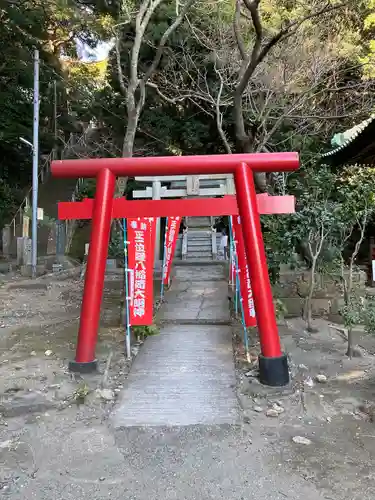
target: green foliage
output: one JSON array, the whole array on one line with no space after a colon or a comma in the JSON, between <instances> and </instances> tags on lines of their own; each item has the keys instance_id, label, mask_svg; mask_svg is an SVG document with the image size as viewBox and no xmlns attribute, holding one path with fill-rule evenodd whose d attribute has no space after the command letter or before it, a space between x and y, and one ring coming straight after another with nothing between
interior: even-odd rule
<instances>
[{"instance_id":1,"label":"green foliage","mask_svg":"<svg viewBox=\"0 0 375 500\"><path fill-rule=\"evenodd\" d=\"M111 239L109 244L108 251L108 258L117 259L125 258L124 257L124 249L123 234L121 230L117 228L116 229L112 231Z\"/></svg>"},{"instance_id":2,"label":"green foliage","mask_svg":"<svg viewBox=\"0 0 375 500\"><path fill-rule=\"evenodd\" d=\"M277 298L275 299L274 300L274 305L275 309L276 317L278 320L283 320L288 312L288 310L285 304L281 299Z\"/></svg>"},{"instance_id":3,"label":"green foliage","mask_svg":"<svg viewBox=\"0 0 375 500\"><path fill-rule=\"evenodd\" d=\"M43 218L42 220L38 220L38 225L41 226L51 227L56 223L56 219L53 218L45 214L43 214ZM28 207L28 208L24 210L24 215L25 215L31 219L32 217L32 211L31 207Z\"/></svg>"},{"instance_id":4,"label":"green foliage","mask_svg":"<svg viewBox=\"0 0 375 500\"><path fill-rule=\"evenodd\" d=\"M351 293L346 302L344 306L341 308L340 313L343 318L345 327L347 328L348 341L347 356L352 358L353 354L354 345L353 344L353 328L357 325L361 324L365 321L367 310L366 305L365 298L360 295L358 290L356 290Z\"/></svg>"},{"instance_id":5,"label":"green foliage","mask_svg":"<svg viewBox=\"0 0 375 500\"><path fill-rule=\"evenodd\" d=\"M149 325L145 326L133 326L132 329L133 334L138 338L142 339L146 338L150 336L154 336L159 334L159 330L156 325Z\"/></svg>"},{"instance_id":6,"label":"green foliage","mask_svg":"<svg viewBox=\"0 0 375 500\"><path fill-rule=\"evenodd\" d=\"M355 325L363 324L367 316L366 312L369 310L366 307L365 298L361 297L358 291L354 291L351 295L348 303L341 308L339 312L343 319L345 327L349 330L352 330Z\"/></svg>"},{"instance_id":7,"label":"green foliage","mask_svg":"<svg viewBox=\"0 0 375 500\"><path fill-rule=\"evenodd\" d=\"M87 397L90 393L90 390L88 386L85 382L82 382L73 393L73 399L76 403L77 405L84 404Z\"/></svg>"},{"instance_id":8,"label":"green foliage","mask_svg":"<svg viewBox=\"0 0 375 500\"><path fill-rule=\"evenodd\" d=\"M82 185L81 185L79 193L77 195L77 201L81 201L85 198L94 198L95 193L96 189L96 179L85 179Z\"/></svg>"},{"instance_id":9,"label":"green foliage","mask_svg":"<svg viewBox=\"0 0 375 500\"><path fill-rule=\"evenodd\" d=\"M326 271L335 266L342 247L347 251L351 244L341 237L349 227L355 233L366 209L374 203L371 188L375 179L371 172L339 173L317 165L316 158L332 134L353 125L353 112L367 118L372 108L362 103L372 95L370 87L362 91L362 77L371 78L370 70L375 49L373 37L375 0L361 0L329 15L308 19L284 44L274 47L270 57L265 58L249 83L244 100L244 120L254 133L253 150L300 151L302 167L299 173L268 177L273 194L295 194L297 201L297 213L291 215L262 217L262 226L272 281L276 281L281 263L300 265L295 252L302 255L309 266L317 253L317 269ZM86 154L112 156L121 148L127 121L126 97L122 96L118 78L117 55L113 49L108 60L97 64L82 64L76 61L75 38L93 46L100 40L112 38L115 24L121 37L120 57L125 78L129 76L129 57L134 39L137 2L120 0L26 0L11 2L0 1L0 35L3 49L0 55L0 109L2 120L0 127L0 171L3 182L0 186L0 220L5 220L13 210L14 189L30 184L31 151L19 142L19 137L31 138L32 130L33 48L38 47L41 53L41 153L49 153L54 144L54 79L57 87L58 143L66 142L71 132L81 130L82 124L95 121L100 152L87 149ZM240 60L233 34L233 17L235 4L232 0L210 1L197 2L188 17L170 39L147 93L137 132L135 153L141 155L217 154L226 152L217 128L216 104L221 81L223 85L220 106L223 130L233 151L237 148L233 111L233 90L239 76ZM319 8L321 2L261 0L260 11L265 41L282 28ZM176 6L174 2L162 2L152 17L140 48L139 75L143 74L155 54L155 48L174 17ZM249 53L255 38L251 22L243 15L240 26L246 49ZM111 240L109 254L112 258L123 258L122 234L116 231ZM89 180L80 194L80 198L93 196L95 185ZM112 147L101 149L103 137L108 137ZM357 67L360 59L366 62L364 67ZM128 182L129 191L136 184Z\"/></svg>"},{"instance_id":10,"label":"green foliage","mask_svg":"<svg viewBox=\"0 0 375 500\"><path fill-rule=\"evenodd\" d=\"M375 17L375 4L374 0L367 0L364 2L364 8L365 14L363 20L363 34L365 41L365 45L359 58L360 63L363 65L363 76L367 79L371 79L375 77L375 41L374 37Z\"/></svg>"},{"instance_id":11,"label":"green foliage","mask_svg":"<svg viewBox=\"0 0 375 500\"><path fill-rule=\"evenodd\" d=\"M75 128L74 111L87 110L91 102L88 98L88 89L92 90L96 75L93 67L76 68L71 73L71 79L61 56L76 56L76 39L80 39L93 47L100 36L107 36L110 31L109 15L102 14L94 16L77 0L24 0L17 2L1 0L0 5L0 39L2 43L2 50L0 56L0 113L2 117L0 125L0 178L11 187L14 194L31 184L31 153L30 148L21 143L19 137L32 140L33 122L33 56L35 47L40 51L40 153L48 155L55 144L55 132L59 140L66 140ZM0 220L8 221L9 212L6 208L12 206L17 199L9 200L5 209L0 208ZM57 106L58 130L55 131L54 104ZM54 82L56 82L57 103L54 102ZM80 98L73 92L78 86L81 90ZM86 88L86 99L82 99L82 91Z\"/></svg>"},{"instance_id":12,"label":"green foliage","mask_svg":"<svg viewBox=\"0 0 375 500\"><path fill-rule=\"evenodd\" d=\"M374 335L375 333L375 297L371 296L366 298L366 304L365 325L365 331L370 334Z\"/></svg>"},{"instance_id":13,"label":"green foliage","mask_svg":"<svg viewBox=\"0 0 375 500\"><path fill-rule=\"evenodd\" d=\"M271 282L273 283L277 282L279 273L280 265L288 263L292 267L298 265L295 252L295 247L297 243L296 238L296 234L293 225L293 220L291 216L270 216L268 215L261 218L262 222L263 235L267 258L267 259Z\"/></svg>"},{"instance_id":14,"label":"green foliage","mask_svg":"<svg viewBox=\"0 0 375 500\"><path fill-rule=\"evenodd\" d=\"M15 197L14 193L7 183L4 180L0 179L0 227L1 227L10 220L13 213L17 210L17 206Z\"/></svg>"},{"instance_id":15,"label":"green foliage","mask_svg":"<svg viewBox=\"0 0 375 500\"><path fill-rule=\"evenodd\" d=\"M336 176L328 167L315 165L304 170L302 175L293 179L291 183L291 187L297 198L297 208L296 213L291 216L292 224L291 223L292 238L296 243L303 246L304 256L312 263L315 259L318 265L322 255L328 255L327 250L332 246L332 235L334 234L339 206L334 194L335 190Z\"/></svg>"}]
</instances>

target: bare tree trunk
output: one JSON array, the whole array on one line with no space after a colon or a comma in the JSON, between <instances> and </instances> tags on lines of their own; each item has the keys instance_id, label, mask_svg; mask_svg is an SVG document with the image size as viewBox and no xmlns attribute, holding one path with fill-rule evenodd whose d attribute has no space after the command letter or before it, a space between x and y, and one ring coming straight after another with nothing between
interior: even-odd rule
<instances>
[{"instance_id":1,"label":"bare tree trunk","mask_svg":"<svg viewBox=\"0 0 375 500\"><path fill-rule=\"evenodd\" d=\"M341 277L343 284L345 305L348 306L350 302L352 288L353 286L353 273L354 265L356 261L360 248L364 239L369 215L366 205L366 209L364 213L362 221L356 220L360 228L360 236L356 243L352 254L350 258L348 271L348 275L349 276L345 277L345 273L344 260L341 254ZM347 235L344 239L344 243L348 241L349 238L353 231L353 227L351 227Z\"/></svg>"},{"instance_id":2,"label":"bare tree trunk","mask_svg":"<svg viewBox=\"0 0 375 500\"><path fill-rule=\"evenodd\" d=\"M243 105L243 95L257 68L263 61L269 53L279 42L288 38L295 34L300 26L308 20L326 13L342 8L346 3L331 6L328 2L321 8L295 21L287 23L277 32L272 37L267 40L265 38L261 14L259 9L261 0L236 0L236 7L233 22L235 36L239 53L242 60L242 64L239 72L238 79L234 93L234 110L235 132L237 144L237 152L250 153L254 152L254 144L257 132L257 125L253 124L249 126L245 124ZM246 51L246 44L242 36L240 26L240 20L245 11L246 13L245 17L250 20L255 34L254 41L249 52ZM254 180L257 187L262 193L267 190L267 179L265 173L254 173Z\"/></svg>"},{"instance_id":3,"label":"bare tree trunk","mask_svg":"<svg viewBox=\"0 0 375 500\"><path fill-rule=\"evenodd\" d=\"M137 131L138 117L129 121L128 122L124 138L122 152L122 156L125 158L129 158L133 156L133 152L136 132ZM116 196L122 197L126 189L127 183L127 177L118 177L116 185Z\"/></svg>"},{"instance_id":4,"label":"bare tree trunk","mask_svg":"<svg viewBox=\"0 0 375 500\"><path fill-rule=\"evenodd\" d=\"M135 140L139 119L145 105L146 93L146 87L158 67L168 40L175 30L179 27L195 0L187 0L184 6L178 14L173 22L164 32L156 49L154 57L142 76L139 75L139 64L141 47L144 41L144 36L153 15L156 10L164 0L142 0L135 18L135 36L131 51L129 75L128 82L124 77L121 60L120 36L116 32L116 51L117 73L121 91L127 103L127 123L123 145L122 155L129 158L133 156ZM115 196L122 196L126 187L127 178L119 178L116 185L116 191Z\"/></svg>"},{"instance_id":5,"label":"bare tree trunk","mask_svg":"<svg viewBox=\"0 0 375 500\"><path fill-rule=\"evenodd\" d=\"M354 351L353 338L353 330L351 326L349 329L348 327L348 339L347 350L346 355L351 359L352 359Z\"/></svg>"},{"instance_id":6,"label":"bare tree trunk","mask_svg":"<svg viewBox=\"0 0 375 500\"><path fill-rule=\"evenodd\" d=\"M317 257L313 257L312 262L310 273L309 290L308 294L306 298L305 305L304 315L307 325L307 331L312 333L318 331L313 327L312 310L312 301L316 283L315 278L316 271Z\"/></svg>"},{"instance_id":7,"label":"bare tree trunk","mask_svg":"<svg viewBox=\"0 0 375 500\"><path fill-rule=\"evenodd\" d=\"M135 112L133 117L129 117L123 143L122 156L126 158L132 157L134 148L135 138L139 119L139 115Z\"/></svg>"}]
</instances>

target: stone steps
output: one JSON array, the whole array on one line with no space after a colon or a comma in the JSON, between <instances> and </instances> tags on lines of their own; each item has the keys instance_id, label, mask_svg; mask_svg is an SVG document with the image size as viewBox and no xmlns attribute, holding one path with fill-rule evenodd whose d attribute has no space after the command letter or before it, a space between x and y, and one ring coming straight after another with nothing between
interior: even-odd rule
<instances>
[{"instance_id":1,"label":"stone steps","mask_svg":"<svg viewBox=\"0 0 375 500\"><path fill-rule=\"evenodd\" d=\"M210 229L211 225L211 217L188 217L187 220L187 225L189 229L198 228L203 228Z\"/></svg>"}]
</instances>

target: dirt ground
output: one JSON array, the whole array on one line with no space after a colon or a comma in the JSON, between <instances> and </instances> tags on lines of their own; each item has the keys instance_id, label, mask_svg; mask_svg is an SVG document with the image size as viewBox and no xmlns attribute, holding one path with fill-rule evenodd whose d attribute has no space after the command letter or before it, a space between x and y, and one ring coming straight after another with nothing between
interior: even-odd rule
<instances>
[{"instance_id":1,"label":"dirt ground","mask_svg":"<svg viewBox=\"0 0 375 500\"><path fill-rule=\"evenodd\" d=\"M105 419L114 403L130 366L124 355L124 329L117 327L103 325L100 330L97 352L99 363L99 374L82 377L67 370L69 360L73 359L78 325L82 287L78 269L74 276L50 276L28 283L16 276L2 280L0 291L0 490L9 493L18 488L37 473L32 449L23 437L27 427L40 425L42 421L49 421L50 425L59 420L65 422L66 428L76 425L86 426ZM108 317L108 309L102 316ZM139 346L134 346L135 355ZM115 309L119 308L120 300Z\"/></svg>"},{"instance_id":2,"label":"dirt ground","mask_svg":"<svg viewBox=\"0 0 375 500\"><path fill-rule=\"evenodd\" d=\"M245 363L241 343L235 345L238 379L238 397L243 409L244 425L251 436L262 436L269 462L276 467L283 467L315 484L327 500L349 500L375 498L375 368L375 339L366 336L358 337L357 357L350 360L345 357L346 343L343 332L323 320L317 321L318 333L307 333L301 320L292 320L280 328L285 351L289 353L292 379L290 386L284 389L271 389L260 385L256 377L256 361L252 367ZM124 330L110 325L110 321L104 321L100 331L98 347L99 374L82 377L68 372L66 363L73 358L78 322L82 284L77 275L49 276L27 286L16 277L3 280L0 291L0 494L11 495L29 484L39 473L30 437L34 430L40 432L55 430L62 440L73 429L85 432L106 420L116 401L130 367L124 356ZM251 346L254 361L259 347L255 335ZM115 277L107 288L117 287ZM117 299L113 299L113 311L118 309ZM111 297L106 308L111 309ZM140 345L134 347L135 355Z\"/></svg>"},{"instance_id":3,"label":"dirt ground","mask_svg":"<svg viewBox=\"0 0 375 500\"><path fill-rule=\"evenodd\" d=\"M291 386L282 390L266 388L260 385L256 377L256 362L251 370L244 361L242 342L237 342L236 356L239 378L238 395L244 411L245 419L254 434L266 436L269 460L276 467L287 467L292 473L297 473L320 489L327 499L344 499L375 498L375 359L372 353L375 349L375 338L361 335L357 340L368 349L359 346L356 350L357 356L351 360L346 357L346 338L340 327L321 320L316 321L319 331L313 334L306 332L303 320L295 319L288 322L287 326L280 327L285 352L288 352L292 377ZM259 345L254 337L251 350L255 360ZM242 335L238 328L237 335Z\"/></svg>"}]
</instances>

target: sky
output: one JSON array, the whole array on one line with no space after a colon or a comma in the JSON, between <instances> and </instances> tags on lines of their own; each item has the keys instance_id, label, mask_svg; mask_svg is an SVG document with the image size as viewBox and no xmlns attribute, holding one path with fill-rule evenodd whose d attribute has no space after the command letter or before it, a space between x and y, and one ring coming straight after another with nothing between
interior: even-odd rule
<instances>
[{"instance_id":1,"label":"sky","mask_svg":"<svg viewBox=\"0 0 375 500\"><path fill-rule=\"evenodd\" d=\"M78 39L76 39L76 43L78 59L83 62L98 62L102 61L108 57L110 51L114 45L114 39L106 41L99 42L95 48L90 47Z\"/></svg>"}]
</instances>

